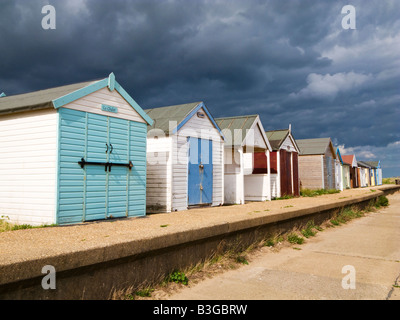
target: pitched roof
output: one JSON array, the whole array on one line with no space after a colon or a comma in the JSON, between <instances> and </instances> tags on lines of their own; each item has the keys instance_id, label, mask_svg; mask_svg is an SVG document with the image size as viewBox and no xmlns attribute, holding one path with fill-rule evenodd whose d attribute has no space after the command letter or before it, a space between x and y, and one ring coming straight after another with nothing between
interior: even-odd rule
<instances>
[{"instance_id":1,"label":"pitched roof","mask_svg":"<svg viewBox=\"0 0 400 320\"><path fill-rule=\"evenodd\" d=\"M314 139L304 139L296 140L296 142L301 152L300 154L303 155L320 155L325 154L325 153L329 147L332 149L332 153L336 158L336 154L333 148L333 146L330 138L318 138Z\"/></svg>"},{"instance_id":2,"label":"pitched roof","mask_svg":"<svg viewBox=\"0 0 400 320\"><path fill-rule=\"evenodd\" d=\"M49 89L36 91L35 92L0 98L0 115L10 113L24 111L47 108L53 108L57 109L99 90L107 87L111 91L116 90L137 113L146 121L148 125L152 125L153 121L134 100L122 87L116 80L114 73L110 73L108 77L100 80L84 82Z\"/></svg>"},{"instance_id":3,"label":"pitched roof","mask_svg":"<svg viewBox=\"0 0 400 320\"><path fill-rule=\"evenodd\" d=\"M62 86L57 87L28 93L21 94L10 96L0 97L0 113L8 113L24 111L38 109L48 108L53 107L52 101L75 91L83 88L89 85L98 81L98 80L92 81L84 82Z\"/></svg>"},{"instance_id":4,"label":"pitched roof","mask_svg":"<svg viewBox=\"0 0 400 320\"><path fill-rule=\"evenodd\" d=\"M355 156L354 154L352 155L342 155L342 157L343 161L349 164L354 167L358 166L357 165L357 161Z\"/></svg>"},{"instance_id":5,"label":"pitched roof","mask_svg":"<svg viewBox=\"0 0 400 320\"><path fill-rule=\"evenodd\" d=\"M279 149L281 145L289 134L290 131L288 129L284 129L282 130L278 130L266 131L266 134L271 144L271 146L274 151L279 150Z\"/></svg>"},{"instance_id":6,"label":"pitched roof","mask_svg":"<svg viewBox=\"0 0 400 320\"><path fill-rule=\"evenodd\" d=\"M166 134L170 134L170 129L174 129L177 127L170 128L170 122L172 121L179 125L198 105L203 102L195 102L191 103L184 104L167 106L149 109L144 109L148 116L150 116L154 121L152 127L148 126L148 130L155 129L155 128L160 129Z\"/></svg>"},{"instance_id":7,"label":"pitched roof","mask_svg":"<svg viewBox=\"0 0 400 320\"><path fill-rule=\"evenodd\" d=\"M296 148L300 151L299 147L297 144L296 140L294 139L290 129L283 129L279 130L276 130L266 131L266 134L270 142L272 149L275 151L279 150L281 146L289 135L292 137L292 141L295 147Z\"/></svg>"},{"instance_id":8,"label":"pitched roof","mask_svg":"<svg viewBox=\"0 0 400 320\"><path fill-rule=\"evenodd\" d=\"M223 132L230 131L232 133L226 136L225 143L229 145L236 146L241 146L244 138L245 140L245 135L246 131L251 129L258 116L259 115L246 115L242 116L219 118L214 119Z\"/></svg>"},{"instance_id":9,"label":"pitched roof","mask_svg":"<svg viewBox=\"0 0 400 320\"><path fill-rule=\"evenodd\" d=\"M378 168L379 166L379 161L361 161L364 163L373 168Z\"/></svg>"},{"instance_id":10,"label":"pitched roof","mask_svg":"<svg viewBox=\"0 0 400 320\"><path fill-rule=\"evenodd\" d=\"M243 145L244 146L251 146L264 149L265 148L271 151L272 149L260 119L259 115L245 115L241 116L228 117L220 118L216 118L215 120L218 125L224 133L225 137L225 144L228 146L238 147ZM259 130L259 136L255 131L253 136L248 134L248 130L252 129ZM263 140L258 140L261 138Z\"/></svg>"},{"instance_id":11,"label":"pitched roof","mask_svg":"<svg viewBox=\"0 0 400 320\"><path fill-rule=\"evenodd\" d=\"M370 168L372 167L365 162L363 161L357 161L357 165L360 167L365 167Z\"/></svg>"}]
</instances>

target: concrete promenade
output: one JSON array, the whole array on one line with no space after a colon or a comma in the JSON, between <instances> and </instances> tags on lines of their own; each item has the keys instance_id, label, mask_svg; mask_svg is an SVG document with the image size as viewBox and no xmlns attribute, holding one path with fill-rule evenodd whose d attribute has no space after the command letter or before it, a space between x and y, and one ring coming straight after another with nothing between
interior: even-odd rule
<instances>
[{"instance_id":1,"label":"concrete promenade","mask_svg":"<svg viewBox=\"0 0 400 320\"><path fill-rule=\"evenodd\" d=\"M313 219L327 219L330 215L344 207L356 204L365 204L381 195L400 191L400 186L387 185L368 188L346 190L340 193L309 198L299 198L266 202L256 202L243 205L196 209L166 214L150 215L146 217L114 220L80 224L71 226L53 227L6 232L0 233L0 299L107 299L114 290L121 290L125 287L138 285L143 282L156 280L175 269L194 264L210 256L223 241L227 242L242 239L245 245L257 240L273 230L284 230ZM48 264L55 268L57 276L57 290L42 290L41 281L44 276L41 269Z\"/></svg>"}]
</instances>

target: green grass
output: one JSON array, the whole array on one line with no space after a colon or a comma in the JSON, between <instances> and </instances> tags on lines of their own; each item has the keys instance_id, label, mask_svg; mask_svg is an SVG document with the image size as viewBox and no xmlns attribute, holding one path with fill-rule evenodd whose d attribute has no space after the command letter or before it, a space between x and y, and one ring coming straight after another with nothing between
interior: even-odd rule
<instances>
[{"instance_id":1,"label":"green grass","mask_svg":"<svg viewBox=\"0 0 400 320\"><path fill-rule=\"evenodd\" d=\"M387 197L382 195L383 196L381 196L376 200L375 205L376 208L385 207L387 207L389 205L389 201Z\"/></svg>"},{"instance_id":2,"label":"green grass","mask_svg":"<svg viewBox=\"0 0 400 320\"><path fill-rule=\"evenodd\" d=\"M139 290L135 292L135 296L136 295L140 297L151 297L151 293L155 290L151 288L145 288L140 290Z\"/></svg>"},{"instance_id":3,"label":"green grass","mask_svg":"<svg viewBox=\"0 0 400 320\"><path fill-rule=\"evenodd\" d=\"M244 264L248 265L249 264L245 256L241 255L238 255L235 260L238 263Z\"/></svg>"},{"instance_id":4,"label":"green grass","mask_svg":"<svg viewBox=\"0 0 400 320\"><path fill-rule=\"evenodd\" d=\"M373 211L373 208L377 208L384 207L388 206L389 204L388 198L385 196L381 196L375 200L371 200L368 206L361 210L356 207L351 207L343 209L342 211L337 214L337 216L331 219L330 222L333 226L338 226L342 224L344 224L351 220L362 217L366 214L365 213Z\"/></svg>"},{"instance_id":5,"label":"green grass","mask_svg":"<svg viewBox=\"0 0 400 320\"><path fill-rule=\"evenodd\" d=\"M319 189L315 190L309 189L301 189L300 194L301 196L306 197L313 197L322 195L327 194L331 194L340 193L340 190L332 189L324 190L326 189Z\"/></svg>"},{"instance_id":6,"label":"green grass","mask_svg":"<svg viewBox=\"0 0 400 320\"><path fill-rule=\"evenodd\" d=\"M305 228L301 230L301 234L306 238L308 238L316 235L316 232L314 231L313 230L315 226L313 221L309 221L311 222L308 222Z\"/></svg>"},{"instance_id":7,"label":"green grass","mask_svg":"<svg viewBox=\"0 0 400 320\"><path fill-rule=\"evenodd\" d=\"M185 273L179 271L175 271L169 275L167 279L167 282L173 282L182 284L187 285L189 280L185 274Z\"/></svg>"},{"instance_id":8,"label":"green grass","mask_svg":"<svg viewBox=\"0 0 400 320\"><path fill-rule=\"evenodd\" d=\"M265 246L272 247L276 244L275 243L274 239L268 238L270 239L265 240L264 245Z\"/></svg>"},{"instance_id":9,"label":"green grass","mask_svg":"<svg viewBox=\"0 0 400 320\"><path fill-rule=\"evenodd\" d=\"M291 195L283 195L285 196L280 196L282 197L271 199L274 200L285 200L295 198Z\"/></svg>"},{"instance_id":10,"label":"green grass","mask_svg":"<svg viewBox=\"0 0 400 320\"><path fill-rule=\"evenodd\" d=\"M330 221L332 225L337 226L341 225L340 224L339 221L335 219L331 219Z\"/></svg>"},{"instance_id":11,"label":"green grass","mask_svg":"<svg viewBox=\"0 0 400 320\"><path fill-rule=\"evenodd\" d=\"M392 177L390 178L383 178L382 180L382 184L395 184L395 180L398 179L400 179L400 177Z\"/></svg>"},{"instance_id":12,"label":"green grass","mask_svg":"<svg viewBox=\"0 0 400 320\"><path fill-rule=\"evenodd\" d=\"M7 221L10 218L6 216L1 216L0 219L0 232L12 231L30 229L39 228L52 227L57 226L56 224L46 225L34 226L27 224L14 224Z\"/></svg>"},{"instance_id":13,"label":"green grass","mask_svg":"<svg viewBox=\"0 0 400 320\"><path fill-rule=\"evenodd\" d=\"M290 243L295 244L303 244L304 240L305 239L293 233L292 233L288 235L287 239Z\"/></svg>"}]
</instances>

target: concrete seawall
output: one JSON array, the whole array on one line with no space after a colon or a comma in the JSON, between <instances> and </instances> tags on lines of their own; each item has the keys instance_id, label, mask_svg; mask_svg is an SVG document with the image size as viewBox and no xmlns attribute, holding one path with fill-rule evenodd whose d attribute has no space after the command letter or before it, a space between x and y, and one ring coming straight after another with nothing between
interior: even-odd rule
<instances>
[{"instance_id":1,"label":"concrete seawall","mask_svg":"<svg viewBox=\"0 0 400 320\"><path fill-rule=\"evenodd\" d=\"M0 299L110 299L113 293L160 280L166 275L176 269L182 269L203 261L217 251L221 252L233 247L240 249L276 233L286 232L296 227L301 227L311 220L318 224L332 217L345 207L355 205L362 208L382 195L390 194L400 190L400 186L389 185L360 189L347 196L346 191L336 195L313 198L312 204L304 205L301 198L266 203L253 203L249 205L203 209L198 211L151 216L147 219L128 219L111 223L107 222L86 224L76 226L58 227L16 231L3 233L0 237ZM55 266L56 274L56 289L44 290L41 285L43 277L42 268L47 265ZM244 211L239 214L227 215L234 210ZM268 208L263 211L259 208Z\"/></svg>"}]
</instances>

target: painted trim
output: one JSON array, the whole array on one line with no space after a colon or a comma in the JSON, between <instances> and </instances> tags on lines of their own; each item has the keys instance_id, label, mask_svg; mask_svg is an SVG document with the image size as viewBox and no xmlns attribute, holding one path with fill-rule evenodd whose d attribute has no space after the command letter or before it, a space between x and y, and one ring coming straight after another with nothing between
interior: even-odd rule
<instances>
[{"instance_id":1,"label":"painted trim","mask_svg":"<svg viewBox=\"0 0 400 320\"><path fill-rule=\"evenodd\" d=\"M219 132L223 140L225 140L225 138L221 130L215 121L213 117L208 110L203 102L201 102L186 116L184 120L180 122L178 126L173 130L172 134L176 134L202 107L206 113L208 117L215 127Z\"/></svg>"},{"instance_id":2,"label":"painted trim","mask_svg":"<svg viewBox=\"0 0 400 320\"><path fill-rule=\"evenodd\" d=\"M116 78L115 77L114 73L112 73L109 75L108 82L108 87L111 92L114 91L115 87Z\"/></svg>"},{"instance_id":3,"label":"painted trim","mask_svg":"<svg viewBox=\"0 0 400 320\"><path fill-rule=\"evenodd\" d=\"M109 77L99 81L93 83L85 87L68 94L64 96L58 98L52 101L54 108L57 109L65 105L74 101L97 91L106 87L108 87L110 91L116 90L147 123L151 126L154 122L134 100L122 87L115 79L115 76L112 72Z\"/></svg>"},{"instance_id":4,"label":"painted trim","mask_svg":"<svg viewBox=\"0 0 400 320\"><path fill-rule=\"evenodd\" d=\"M60 206L59 208L60 196L59 190L60 188L60 178L61 172L60 168L61 164L61 133L61 116L60 111L59 113L57 109L57 124L56 135L57 135L56 139L57 143L56 148L57 155L56 172L56 184L55 182L56 188L56 196L55 194L56 200L54 216L54 220L55 224L59 225L59 212Z\"/></svg>"},{"instance_id":5,"label":"painted trim","mask_svg":"<svg viewBox=\"0 0 400 320\"><path fill-rule=\"evenodd\" d=\"M97 91L107 86L108 84L108 78L101 80L75 91L52 101L54 108L57 109L64 106L65 105L74 101Z\"/></svg>"},{"instance_id":6,"label":"painted trim","mask_svg":"<svg viewBox=\"0 0 400 320\"><path fill-rule=\"evenodd\" d=\"M252 129L254 130L254 126L255 128L258 124L259 125L259 129L269 151L272 151L272 147L271 146L268 138L266 134L266 132L258 115L257 115L256 119L253 124L251 128ZM243 142L246 140L246 136L243 141ZM242 144L243 147L243 143Z\"/></svg>"},{"instance_id":7,"label":"painted trim","mask_svg":"<svg viewBox=\"0 0 400 320\"><path fill-rule=\"evenodd\" d=\"M132 107L135 111L139 113L139 114L148 124L148 125L152 126L154 122L147 114L136 102L122 87L116 80L115 82L115 90L117 90L122 96Z\"/></svg>"},{"instance_id":8,"label":"painted trim","mask_svg":"<svg viewBox=\"0 0 400 320\"><path fill-rule=\"evenodd\" d=\"M324 168L324 155L321 155L321 165L322 181L322 189L325 189L325 178L324 173L325 175Z\"/></svg>"},{"instance_id":9,"label":"painted trim","mask_svg":"<svg viewBox=\"0 0 400 320\"><path fill-rule=\"evenodd\" d=\"M339 157L341 163L343 166L343 162L339 148L337 148L336 153Z\"/></svg>"}]
</instances>

